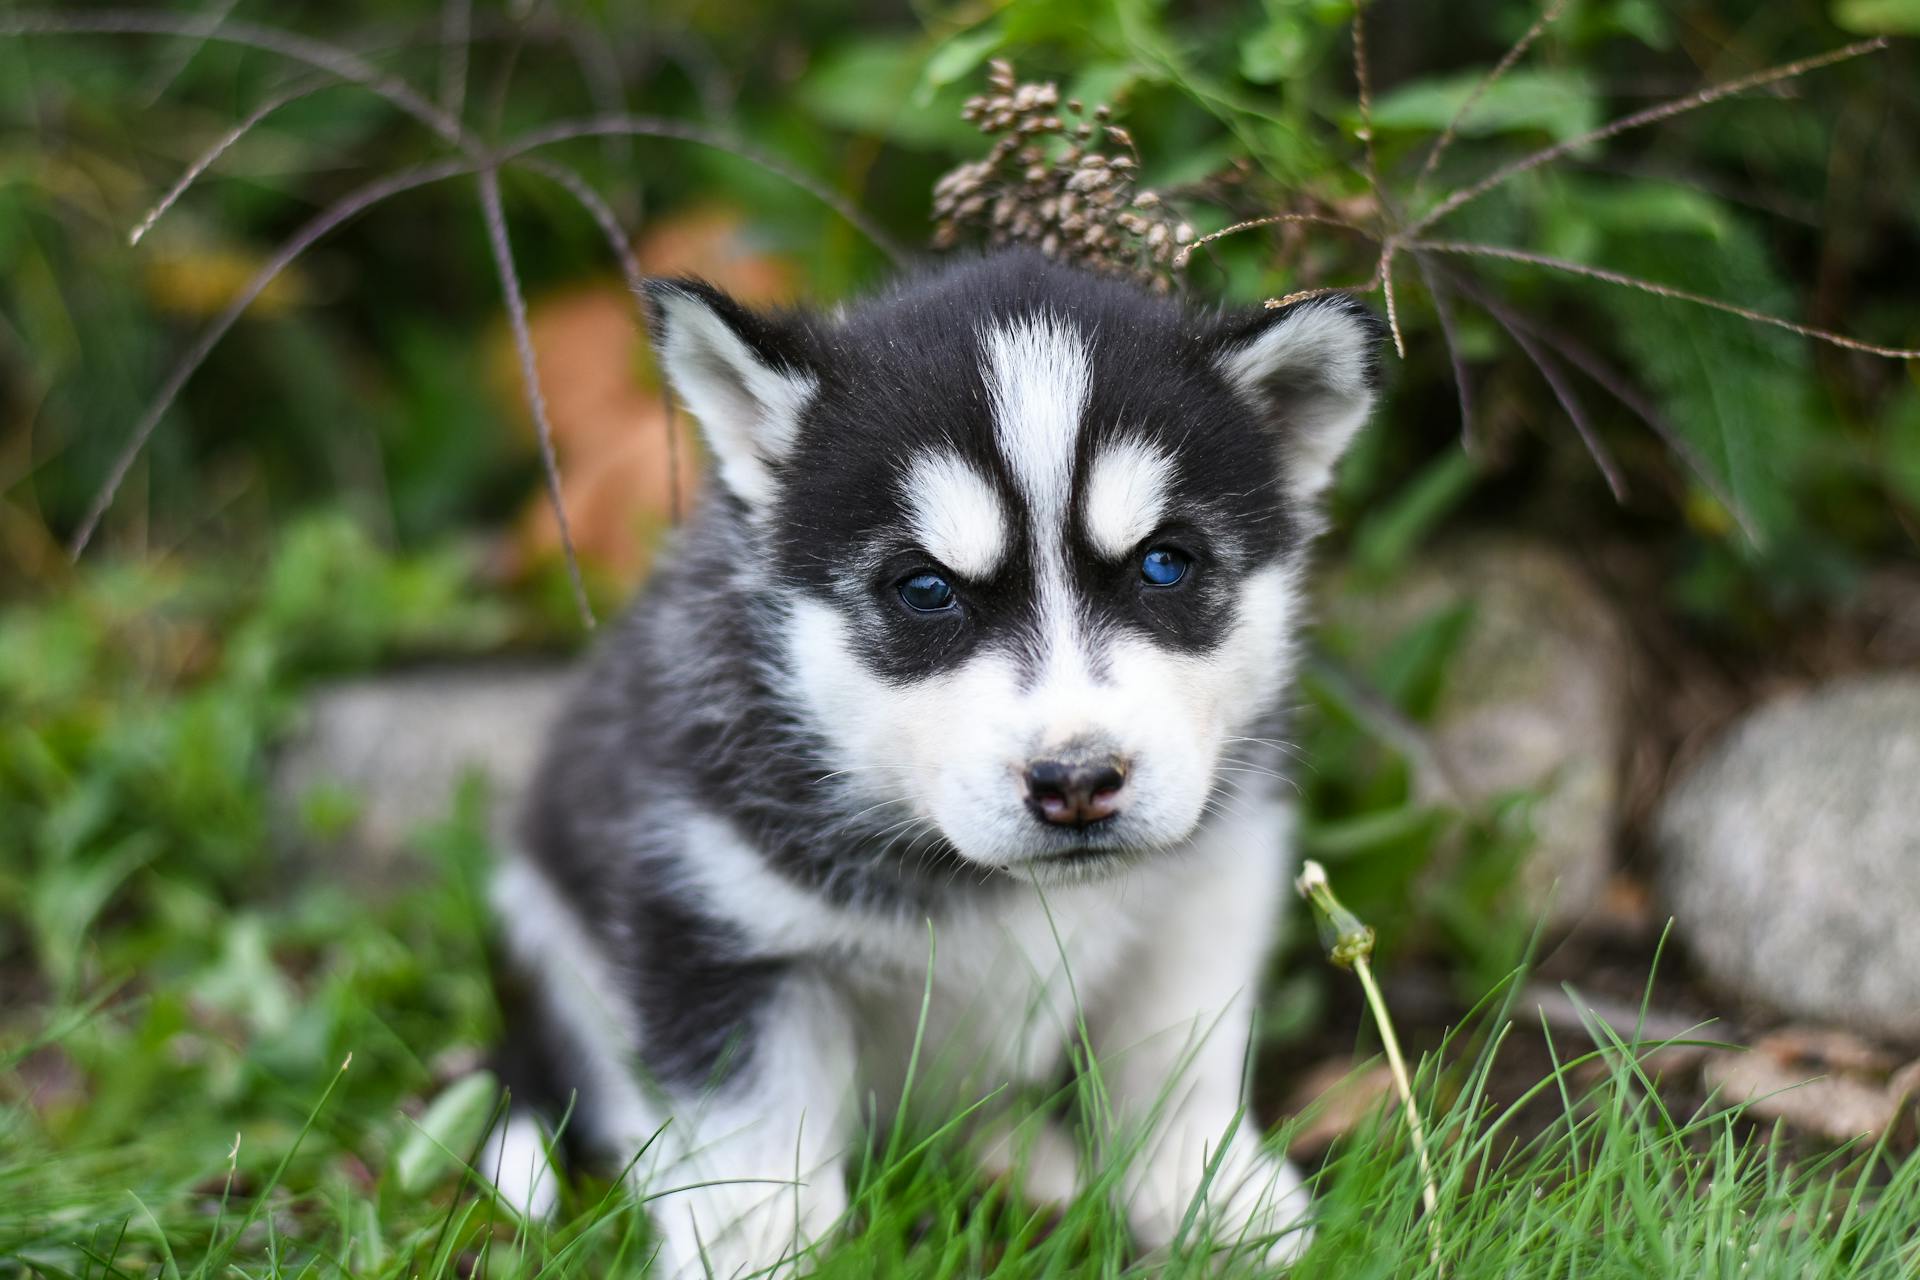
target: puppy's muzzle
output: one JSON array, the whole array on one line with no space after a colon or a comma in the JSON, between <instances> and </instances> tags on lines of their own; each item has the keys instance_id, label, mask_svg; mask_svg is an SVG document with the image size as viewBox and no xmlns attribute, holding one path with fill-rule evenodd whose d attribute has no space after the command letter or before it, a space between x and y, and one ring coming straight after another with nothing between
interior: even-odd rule
<instances>
[{"instance_id":1,"label":"puppy's muzzle","mask_svg":"<svg viewBox=\"0 0 1920 1280\"><path fill-rule=\"evenodd\" d=\"M1027 807L1042 823L1079 830L1110 818L1121 810L1127 777L1127 761L1117 756L1049 758L1032 761L1022 775Z\"/></svg>"}]
</instances>

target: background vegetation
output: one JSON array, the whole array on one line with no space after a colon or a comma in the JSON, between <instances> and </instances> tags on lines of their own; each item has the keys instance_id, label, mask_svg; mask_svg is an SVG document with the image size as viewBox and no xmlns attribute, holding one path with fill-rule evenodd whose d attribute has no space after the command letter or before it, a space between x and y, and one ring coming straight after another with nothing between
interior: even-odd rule
<instances>
[{"instance_id":1,"label":"background vegetation","mask_svg":"<svg viewBox=\"0 0 1920 1280\"><path fill-rule=\"evenodd\" d=\"M71 1276L330 1270L393 1275L557 1265L602 1272L645 1249L635 1206L589 1180L559 1229L522 1231L459 1178L436 1142L458 1146L474 1115L425 1103L470 1069L493 1030L480 887L489 853L482 791L418 834L415 874L377 889L330 872L326 838L352 817L351 795L313 794L289 817L267 802L271 757L317 679L403 661L568 650L585 638L550 527L484 200L487 152L560 122L600 119L604 132L531 151L499 172L513 261L539 335L620 371L631 390L612 426L668 435L637 326L567 299L616 296L624 278L607 231L718 242L769 292L833 298L880 280L926 241L933 182L986 145L959 114L995 55L1118 111L1143 157L1141 176L1203 234L1279 211L1313 215L1210 242L1188 269L1196 293L1244 301L1370 280L1383 234L1540 147L1575 146L1477 197L1422 234L1619 271L1893 348L1920 343L1920 68L1905 41L1602 141L1579 141L1612 119L1872 35L1920 33L1909 1L1566 0L1491 88L1474 86L1544 15L1525 0L1369 6L1364 113L1346 0L1050 0L947 4L276 3L217 2L197 10L0 7L0 1267ZM1638 749L1662 759L1774 680L1863 663L1847 620L1869 585L1913 568L1920 543L1920 368L1532 262L1406 247L1392 261L1398 329L1389 406L1339 480L1332 556L1362 581L1389 582L1423 546L1457 531L1513 531L1575 549L1634 607L1629 621L1666 666ZM1663 1105L1639 1044L1608 1044L1584 1077L1543 1058L1511 1126L1474 1104L1440 1122L1448 1273L1913 1270L1920 1167L1894 1150L1815 1152L1762 1142L1737 1113ZM1333 652L1308 681L1308 838L1401 972L1441 972L1490 1029L1533 922L1505 887L1526 846L1525 795L1467 810L1420 793L1413 759L1459 632L1440 616L1379 655ZM1115 1272L1131 1263L1116 1224L1095 1204L1054 1223L970 1186L934 1147L868 1168L847 1270ZM1399 1128L1375 1117L1326 1164L1327 1230L1308 1267L1339 1275L1436 1272ZM589 598L614 609L685 498L676 461L655 451L633 502L568 488ZM1355 1037L1358 1009L1304 937L1267 1020L1278 1062ZM272 279L169 404L157 397L278 249L389 175L433 177L339 224ZM1423 1074L1423 1098L1477 1104L1496 1073L1488 1037L1463 1034ZM266 105L276 104L157 222L146 219L195 159ZM558 443L574 484L595 473L592 433L571 424ZM96 530L89 522L120 457L134 458Z\"/></svg>"}]
</instances>

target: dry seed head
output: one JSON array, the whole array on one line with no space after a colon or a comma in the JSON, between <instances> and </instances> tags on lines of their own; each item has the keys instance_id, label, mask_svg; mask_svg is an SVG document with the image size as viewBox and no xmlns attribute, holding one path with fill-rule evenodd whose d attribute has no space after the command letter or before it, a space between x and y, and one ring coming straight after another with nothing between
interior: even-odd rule
<instances>
[{"instance_id":1,"label":"dry seed head","mask_svg":"<svg viewBox=\"0 0 1920 1280\"><path fill-rule=\"evenodd\" d=\"M1135 187L1138 161L1131 132L1113 123L1111 107L1094 103L1088 123L1086 103L1067 99L1063 118L1058 87L1048 82L1019 82L1010 63L997 58L988 65L988 92L967 98L960 115L994 140L986 158L960 164L939 180L933 191L934 244L945 249L975 234L991 246L1027 244L1095 270L1131 277L1161 292L1171 291L1183 262L1176 246L1192 239L1193 232L1166 210L1158 194ZM1044 144L1057 138L1053 156Z\"/></svg>"}]
</instances>

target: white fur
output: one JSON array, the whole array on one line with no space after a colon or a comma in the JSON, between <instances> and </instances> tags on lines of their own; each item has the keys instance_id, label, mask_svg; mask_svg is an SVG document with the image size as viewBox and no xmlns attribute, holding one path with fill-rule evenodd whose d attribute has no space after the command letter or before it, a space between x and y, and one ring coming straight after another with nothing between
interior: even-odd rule
<instances>
[{"instance_id":1,"label":"white fur","mask_svg":"<svg viewBox=\"0 0 1920 1280\"><path fill-rule=\"evenodd\" d=\"M804 373L776 368L763 361L705 302L692 295L666 289L657 300L665 321L665 336L659 347L662 366L683 401L701 424L711 445L722 481L751 507L764 510L775 494L774 469L791 449L803 412L817 389L816 380Z\"/></svg>"},{"instance_id":2,"label":"white fur","mask_svg":"<svg viewBox=\"0 0 1920 1280\"><path fill-rule=\"evenodd\" d=\"M475 1168L493 1182L498 1197L527 1221L541 1221L551 1215L558 1203L557 1179L549 1156L547 1136L539 1121L526 1108L514 1106L488 1139Z\"/></svg>"},{"instance_id":3,"label":"white fur","mask_svg":"<svg viewBox=\"0 0 1920 1280\"><path fill-rule=\"evenodd\" d=\"M1243 396L1286 422L1283 438L1292 498L1304 502L1317 498L1331 480L1334 467L1367 416L1374 400L1368 371L1368 347L1372 340L1367 325L1339 306L1309 303L1300 306L1245 344L1220 356L1217 363L1222 375Z\"/></svg>"},{"instance_id":4,"label":"white fur","mask_svg":"<svg viewBox=\"0 0 1920 1280\"><path fill-rule=\"evenodd\" d=\"M505 865L495 882L495 909L517 961L539 980L550 1014L564 1027L579 1088L572 1119L591 1146L622 1167L645 1149L634 1169L635 1182L653 1196L663 1239L659 1275L679 1279L746 1274L785 1259L828 1231L846 1207L845 1186L837 1161L850 1131L854 1043L839 996L819 982L797 977L783 985L754 1029L748 1069L723 1090L698 1098L670 1097L648 1084L638 1068L643 1042L611 975L588 944L584 926L539 873L518 859ZM495 1134L488 1152L503 1157L498 1191L524 1213L539 1213L553 1204L553 1190L535 1171L524 1185L515 1176L536 1133L523 1115Z\"/></svg>"},{"instance_id":5,"label":"white fur","mask_svg":"<svg viewBox=\"0 0 1920 1280\"><path fill-rule=\"evenodd\" d=\"M842 1159L856 1118L854 1038L845 1001L829 982L811 974L787 978L751 1032L751 1054L744 1074L702 1099L682 1101L662 1146L670 1153L644 1179L663 1238L658 1274L680 1280L709 1276L729 1280L773 1269L786 1275L803 1264L800 1255L832 1229L848 1207Z\"/></svg>"},{"instance_id":6,"label":"white fur","mask_svg":"<svg viewBox=\"0 0 1920 1280\"><path fill-rule=\"evenodd\" d=\"M1169 870L1151 866L1132 878L1022 891L1015 898L956 904L934 918L833 905L773 872L729 823L701 816L687 826L691 856L684 889L715 917L738 922L752 951L766 956L820 956L847 974L845 991L862 1010L860 1052L868 1085L883 1101L901 1093L930 958L936 985L930 1016L939 1030L921 1070L944 1077L947 1094L967 1088L958 1081L1030 1082L1050 1077L1074 1028L1074 984L1103 981L1135 938L1129 911L1148 892L1144 885Z\"/></svg>"},{"instance_id":7,"label":"white fur","mask_svg":"<svg viewBox=\"0 0 1920 1280\"><path fill-rule=\"evenodd\" d=\"M788 668L797 678L793 693L809 721L828 733L851 786L876 804L896 796L903 823L923 818L926 831L936 826L962 855L980 864L1044 878L1051 868L1033 861L1033 819L1026 809L1018 778L1030 760L1072 740L1096 740L1131 761L1127 796L1113 833L1134 848L1172 845L1187 837L1200 819L1227 738L1247 731L1240 717L1271 704L1287 674L1287 643L1297 595L1288 571L1275 565L1248 577L1236 594L1237 620L1219 650L1201 658L1166 650L1138 637L1115 637L1106 649L1104 676L1096 680L1073 645L1049 649L1041 680L1029 684L1012 654L990 648L950 671L905 686L882 681L857 660L846 616L827 604L801 599L791 607Z\"/></svg>"},{"instance_id":8,"label":"white fur","mask_svg":"<svg viewBox=\"0 0 1920 1280\"><path fill-rule=\"evenodd\" d=\"M640 1086L634 1071L639 1044L638 1029L619 987L581 921L538 870L516 858L504 864L494 879L492 901L505 943L537 983L549 1013L572 1030L576 1055L571 1069L580 1091L571 1120L588 1133L615 1135L636 1149L660 1124L659 1111Z\"/></svg>"},{"instance_id":9,"label":"white fur","mask_svg":"<svg viewBox=\"0 0 1920 1280\"><path fill-rule=\"evenodd\" d=\"M1004 1114L991 1117L979 1138L977 1159L982 1172L991 1177L1013 1181L1031 1202L1065 1207L1079 1193L1082 1184L1080 1155L1075 1143L1049 1115L1037 1114L1022 1116Z\"/></svg>"},{"instance_id":10,"label":"white fur","mask_svg":"<svg viewBox=\"0 0 1920 1280\"><path fill-rule=\"evenodd\" d=\"M1087 663L1079 647L1084 638L1068 577L1066 553L1067 511L1073 488L1073 459L1091 384L1091 362L1081 335L1064 319L1044 315L985 330L979 335L996 441L1027 501L1042 632L1038 639L1047 663L1071 678L1084 674Z\"/></svg>"},{"instance_id":11,"label":"white fur","mask_svg":"<svg viewBox=\"0 0 1920 1280\"><path fill-rule=\"evenodd\" d=\"M1116 559L1127 554L1158 527L1164 515L1169 485L1173 477L1173 461L1155 445L1144 439L1128 439L1108 446L1095 459L1086 488L1084 518L1088 539L1101 554Z\"/></svg>"},{"instance_id":12,"label":"white fur","mask_svg":"<svg viewBox=\"0 0 1920 1280\"><path fill-rule=\"evenodd\" d=\"M902 480L901 490L908 507L915 535L923 549L952 571L971 579L987 578L999 566L1008 542L1005 512L997 492L985 478L955 455L941 453L918 456Z\"/></svg>"},{"instance_id":13,"label":"white fur","mask_svg":"<svg viewBox=\"0 0 1920 1280\"><path fill-rule=\"evenodd\" d=\"M1064 514L1070 494L1075 447L1091 385L1091 366L1085 343L1069 323L1049 315L986 329L979 335L997 442L1032 508L1035 534L1057 540L1064 532Z\"/></svg>"},{"instance_id":14,"label":"white fur","mask_svg":"<svg viewBox=\"0 0 1920 1280\"><path fill-rule=\"evenodd\" d=\"M1098 1018L1103 1078L1114 1101L1114 1153L1127 1166L1123 1184L1130 1223L1141 1241L1157 1246L1171 1241L1204 1183L1208 1187L1199 1232L1220 1241L1277 1236L1256 1251L1270 1265L1290 1261L1305 1248L1304 1216L1308 1200L1296 1172L1279 1157L1262 1149L1258 1122L1245 1111L1247 1059L1259 976L1276 937L1277 912L1291 869L1291 810L1270 800L1243 800L1232 817L1213 826L1191 852L1179 893L1168 895L1129 972L1131 982ZM1206 1170L1218 1156L1218 1164L1209 1185Z\"/></svg>"}]
</instances>

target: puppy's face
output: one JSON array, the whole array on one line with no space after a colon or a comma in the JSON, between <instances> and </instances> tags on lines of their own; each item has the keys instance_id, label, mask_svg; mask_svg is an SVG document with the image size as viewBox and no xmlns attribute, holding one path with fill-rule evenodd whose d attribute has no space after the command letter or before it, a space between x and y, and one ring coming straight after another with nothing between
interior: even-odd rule
<instances>
[{"instance_id":1,"label":"puppy's face","mask_svg":"<svg viewBox=\"0 0 1920 1280\"><path fill-rule=\"evenodd\" d=\"M830 743L829 768L852 802L886 815L904 841L936 834L974 863L1034 879L1078 878L1187 839L1246 769L1235 746L1271 709L1287 676L1300 555L1315 526L1314 501L1371 400L1373 322L1352 303L1331 300L1240 317L1201 317L1127 287L1017 255L968 264L832 319L754 316L705 287L676 281L655 286L656 334L669 375L707 430L726 495L753 529L769 563L745 566L783 606L780 683L809 727Z\"/></svg>"}]
</instances>

